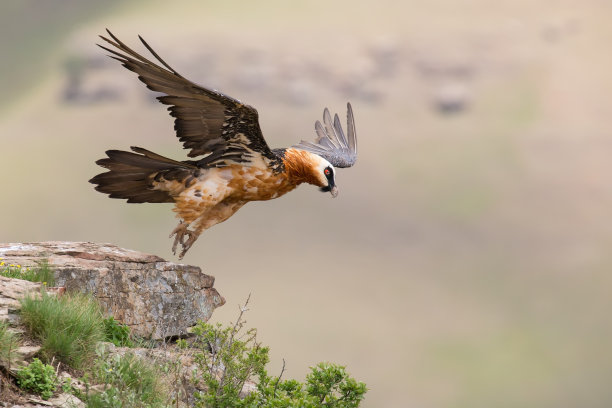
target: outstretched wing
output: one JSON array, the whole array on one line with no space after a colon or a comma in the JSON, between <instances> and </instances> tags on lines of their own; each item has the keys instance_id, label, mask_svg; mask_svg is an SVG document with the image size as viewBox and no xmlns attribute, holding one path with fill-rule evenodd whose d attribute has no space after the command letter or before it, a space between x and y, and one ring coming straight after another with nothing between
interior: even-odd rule
<instances>
[{"instance_id":1,"label":"outstretched wing","mask_svg":"<svg viewBox=\"0 0 612 408\"><path fill-rule=\"evenodd\" d=\"M315 153L329 161L335 167L350 167L355 164L357 157L357 143L353 112L349 102L347 105L347 138L344 133L337 113L332 123L330 112L326 107L323 114L323 125L319 120L315 124L315 128L317 135L314 143L302 140L299 144L293 146L293 147Z\"/></svg>"},{"instance_id":2,"label":"outstretched wing","mask_svg":"<svg viewBox=\"0 0 612 408\"><path fill-rule=\"evenodd\" d=\"M258 121L258 113L254 108L228 96L214 90L210 90L193 83L182 76L161 59L153 49L139 36L140 40L163 67L147 59L127 46L108 30L110 38L99 36L121 52L99 45L100 47L113 54L111 57L121 62L123 66L137 74L139 78L149 89L166 94L157 98L163 104L170 105L168 109L175 120L174 128L185 149L189 150L188 157L208 155L197 162L201 167L216 167L236 163L247 165L255 159L263 156L272 161L278 161L277 156L273 154L263 137Z\"/></svg>"}]
</instances>

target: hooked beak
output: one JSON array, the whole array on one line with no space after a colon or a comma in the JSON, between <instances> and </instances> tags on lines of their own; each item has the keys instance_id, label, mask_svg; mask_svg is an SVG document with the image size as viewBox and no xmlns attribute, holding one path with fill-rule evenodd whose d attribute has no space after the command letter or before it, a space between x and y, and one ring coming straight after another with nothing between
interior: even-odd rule
<instances>
[{"instance_id":1,"label":"hooked beak","mask_svg":"<svg viewBox=\"0 0 612 408\"><path fill-rule=\"evenodd\" d=\"M334 185L331 189L330 192L333 198L337 197L338 193L338 189L337 186Z\"/></svg>"}]
</instances>

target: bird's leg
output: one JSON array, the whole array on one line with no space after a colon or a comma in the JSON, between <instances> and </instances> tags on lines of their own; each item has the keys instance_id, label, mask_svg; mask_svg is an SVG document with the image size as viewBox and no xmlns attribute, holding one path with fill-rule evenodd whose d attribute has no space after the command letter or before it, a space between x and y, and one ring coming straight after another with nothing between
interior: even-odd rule
<instances>
[{"instance_id":1,"label":"bird's leg","mask_svg":"<svg viewBox=\"0 0 612 408\"><path fill-rule=\"evenodd\" d=\"M184 247L186 240L189 241L194 234L193 231L188 230L190 223L184 222L186 221L181 220L175 229L171 233L169 236L171 238L175 235L175 239L172 247L172 251L175 256L176 254L176 250L179 243ZM186 251L183 250L179 258L180 260ZM188 237L187 239L186 234Z\"/></svg>"},{"instance_id":2,"label":"bird's leg","mask_svg":"<svg viewBox=\"0 0 612 408\"><path fill-rule=\"evenodd\" d=\"M186 253L201 234L205 230L219 223L224 221L236 212L240 208L244 205L244 202L224 202L217 205L204 214L193 223L193 230L186 230L186 232L189 236L187 240L182 240L181 244L183 248L179 256L181 260Z\"/></svg>"},{"instance_id":3,"label":"bird's leg","mask_svg":"<svg viewBox=\"0 0 612 408\"><path fill-rule=\"evenodd\" d=\"M200 234L196 231L194 231L186 230L186 234L189 237L185 240L181 240L182 250L178 258L181 260L197 239Z\"/></svg>"},{"instance_id":4,"label":"bird's leg","mask_svg":"<svg viewBox=\"0 0 612 408\"><path fill-rule=\"evenodd\" d=\"M176 236L172 248L173 254L175 254L179 243L182 248L179 255L179 259L182 259L186 253L191 247L203 231L219 223L224 221L236 212L246 202L221 202L206 211L201 213L197 219L190 218L190 222L186 222L183 217L177 226L169 236Z\"/></svg>"}]
</instances>

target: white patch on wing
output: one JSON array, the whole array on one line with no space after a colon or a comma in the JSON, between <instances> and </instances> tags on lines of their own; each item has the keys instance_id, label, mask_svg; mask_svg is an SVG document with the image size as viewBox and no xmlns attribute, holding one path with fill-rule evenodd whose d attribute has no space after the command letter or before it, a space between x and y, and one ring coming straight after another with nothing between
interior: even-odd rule
<instances>
[{"instance_id":1,"label":"white patch on wing","mask_svg":"<svg viewBox=\"0 0 612 408\"><path fill-rule=\"evenodd\" d=\"M220 168L222 169L218 169L218 173L219 177L223 179L228 181L232 179L232 170L228 168Z\"/></svg>"},{"instance_id":2,"label":"white patch on wing","mask_svg":"<svg viewBox=\"0 0 612 408\"><path fill-rule=\"evenodd\" d=\"M252 168L256 168L263 169L266 171L268 170L268 166L266 162L264 160L263 156L259 154L256 154L250 158L250 163L251 161L250 167Z\"/></svg>"},{"instance_id":3,"label":"white patch on wing","mask_svg":"<svg viewBox=\"0 0 612 408\"><path fill-rule=\"evenodd\" d=\"M241 178L246 182L250 181L255 179L254 175L250 172L249 173L248 171L241 175Z\"/></svg>"},{"instance_id":4,"label":"white patch on wing","mask_svg":"<svg viewBox=\"0 0 612 408\"><path fill-rule=\"evenodd\" d=\"M220 189L219 182L217 179L208 179L200 183L197 183L197 185L203 192L204 193L218 193Z\"/></svg>"},{"instance_id":5,"label":"white patch on wing","mask_svg":"<svg viewBox=\"0 0 612 408\"><path fill-rule=\"evenodd\" d=\"M187 189L187 195L189 199L198 202L207 201L213 204L221 201L231 192L227 185L232 178L232 173L231 169L222 168L224 169L216 169L208 171L204 177L200 177L198 181Z\"/></svg>"}]
</instances>

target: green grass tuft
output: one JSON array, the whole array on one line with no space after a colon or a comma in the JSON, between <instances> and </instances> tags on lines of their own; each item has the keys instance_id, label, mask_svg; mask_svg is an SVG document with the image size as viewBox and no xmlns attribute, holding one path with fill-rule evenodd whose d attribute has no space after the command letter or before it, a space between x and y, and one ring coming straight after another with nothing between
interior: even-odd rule
<instances>
[{"instance_id":1,"label":"green grass tuft","mask_svg":"<svg viewBox=\"0 0 612 408\"><path fill-rule=\"evenodd\" d=\"M7 322L0 322L0 363L1 363L10 367L11 364L15 357L15 352L19 345L20 340L18 335L10 331Z\"/></svg>"},{"instance_id":2,"label":"green grass tuft","mask_svg":"<svg viewBox=\"0 0 612 408\"><path fill-rule=\"evenodd\" d=\"M29 297L22 300L21 319L33 336L41 340L42 346L41 354L49 361L54 357L65 364L79 370L93 361L97 342L105 340L103 318L98 304L88 295L72 293L58 298L44 294L38 299Z\"/></svg>"}]
</instances>

